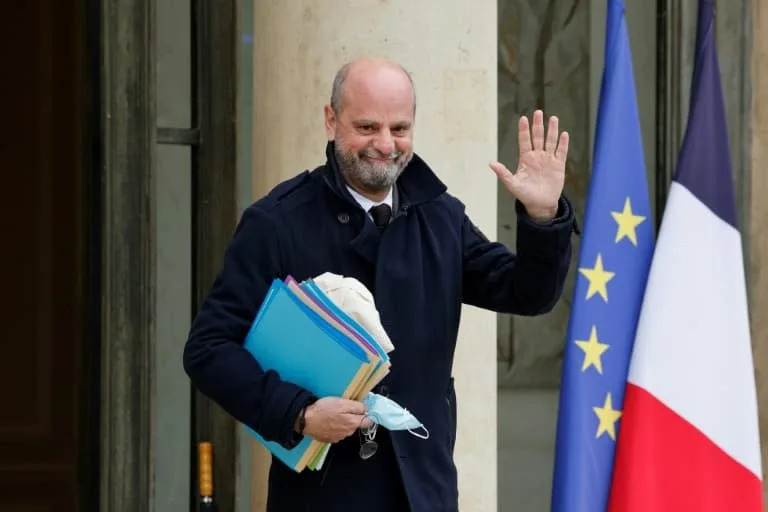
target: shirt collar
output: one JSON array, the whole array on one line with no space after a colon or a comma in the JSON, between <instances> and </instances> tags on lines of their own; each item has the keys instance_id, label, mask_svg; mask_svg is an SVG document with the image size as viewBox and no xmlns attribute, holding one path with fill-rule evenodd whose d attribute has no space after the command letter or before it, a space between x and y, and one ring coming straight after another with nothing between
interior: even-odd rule
<instances>
[{"instance_id":1,"label":"shirt collar","mask_svg":"<svg viewBox=\"0 0 768 512\"><path fill-rule=\"evenodd\" d=\"M392 208L392 202L393 197L392 188L390 188L389 192L384 200L379 202L375 202L364 196L356 191L348 185L345 186L354 200L361 206L364 211L368 212L371 207L380 205L381 204L386 204Z\"/></svg>"}]
</instances>

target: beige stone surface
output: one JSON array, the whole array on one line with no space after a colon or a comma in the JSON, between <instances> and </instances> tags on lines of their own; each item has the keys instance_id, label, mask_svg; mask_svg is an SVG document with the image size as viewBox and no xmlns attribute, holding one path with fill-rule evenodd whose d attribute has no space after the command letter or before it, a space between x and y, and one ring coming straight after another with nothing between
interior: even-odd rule
<instances>
[{"instance_id":1,"label":"beige stone surface","mask_svg":"<svg viewBox=\"0 0 768 512\"><path fill-rule=\"evenodd\" d=\"M412 72L416 85L417 113L414 149L434 168L452 192L462 199L476 224L487 233L496 233L496 179L486 164L497 158L497 131L496 0L422 0L417 3L398 0L294 0L287 3L263 0L254 3L253 176L253 196L260 197L279 181L324 162L325 135L323 129L322 106L328 101L333 74L342 63L357 56L372 55L394 58ZM458 434L455 458L458 466L461 510L496 511L496 391L495 354L496 322L493 314L467 308L463 314L454 372L458 399ZM263 510L264 453L253 448L251 511Z\"/></svg>"},{"instance_id":2,"label":"beige stone surface","mask_svg":"<svg viewBox=\"0 0 768 512\"><path fill-rule=\"evenodd\" d=\"M753 342L762 451L763 475L768 474L768 199L768 114L768 33L765 29L768 25L768 7L763 0L752 0L753 39L752 64L752 128L750 226L749 233L749 277L752 343ZM768 486L763 485L766 504L768 504Z\"/></svg>"}]
</instances>

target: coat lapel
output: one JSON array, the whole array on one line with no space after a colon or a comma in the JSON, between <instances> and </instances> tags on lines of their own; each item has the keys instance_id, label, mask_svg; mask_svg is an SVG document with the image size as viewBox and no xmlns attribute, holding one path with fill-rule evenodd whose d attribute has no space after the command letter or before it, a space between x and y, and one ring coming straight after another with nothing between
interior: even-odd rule
<instances>
[{"instance_id":1,"label":"coat lapel","mask_svg":"<svg viewBox=\"0 0 768 512\"><path fill-rule=\"evenodd\" d=\"M353 250L374 266L376 264L379 246L381 237L378 231L372 223L366 221L357 236L351 240L350 245Z\"/></svg>"},{"instance_id":2,"label":"coat lapel","mask_svg":"<svg viewBox=\"0 0 768 512\"><path fill-rule=\"evenodd\" d=\"M433 199L444 192L446 187L417 155L415 155L398 180L393 211L396 216L403 213L409 206ZM349 206L359 208L359 206L349 193L340 174L335 156L333 142L329 142L326 148L327 161L325 166L320 167L316 171L321 174L324 181L331 191ZM354 252L373 265L376 265L381 240L382 236L371 222L365 221L358 235L350 241L350 246Z\"/></svg>"}]
</instances>

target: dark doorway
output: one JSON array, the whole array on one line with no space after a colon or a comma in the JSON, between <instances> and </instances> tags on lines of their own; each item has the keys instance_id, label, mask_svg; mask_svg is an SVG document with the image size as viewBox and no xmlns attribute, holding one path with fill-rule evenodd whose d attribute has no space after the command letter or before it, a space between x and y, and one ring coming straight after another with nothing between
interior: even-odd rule
<instances>
[{"instance_id":1,"label":"dark doorway","mask_svg":"<svg viewBox=\"0 0 768 512\"><path fill-rule=\"evenodd\" d=\"M97 385L99 376L92 373L91 343L98 348L98 340L89 329L89 288L94 276L88 274L91 242L89 224L99 227L89 200L98 186L89 176L95 169L89 138L91 97L89 92L86 0L31 0L9 4L0 20L0 31L3 35L3 78L0 82L0 111L2 115L2 198L0 202L2 297L2 338L3 356L0 360L0 389L4 390L5 402L0 410L0 511L85 511L97 494L95 468L98 461L98 402L88 399L90 384Z\"/></svg>"}]
</instances>

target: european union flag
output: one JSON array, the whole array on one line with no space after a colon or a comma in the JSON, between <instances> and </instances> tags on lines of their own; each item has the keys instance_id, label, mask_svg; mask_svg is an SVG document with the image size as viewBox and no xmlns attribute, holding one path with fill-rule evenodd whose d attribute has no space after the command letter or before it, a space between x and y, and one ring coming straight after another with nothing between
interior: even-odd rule
<instances>
[{"instance_id":1,"label":"european union flag","mask_svg":"<svg viewBox=\"0 0 768 512\"><path fill-rule=\"evenodd\" d=\"M616 438L621 416L626 380L636 327L653 250L654 238L630 49L623 2L619 0L608 0L604 71L601 87L592 173L584 221L583 235L564 356L558 417L552 503L552 511L591 512L605 510L609 496Z\"/></svg>"}]
</instances>

